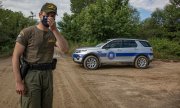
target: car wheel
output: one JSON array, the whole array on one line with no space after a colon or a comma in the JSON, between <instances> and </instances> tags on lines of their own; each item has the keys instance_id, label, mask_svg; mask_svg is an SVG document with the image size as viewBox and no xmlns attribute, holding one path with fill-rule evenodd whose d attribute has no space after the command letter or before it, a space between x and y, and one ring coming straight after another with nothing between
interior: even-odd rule
<instances>
[{"instance_id":1,"label":"car wheel","mask_svg":"<svg viewBox=\"0 0 180 108\"><path fill-rule=\"evenodd\" d=\"M138 56L135 60L134 65L137 69L138 68L144 69L148 67L149 63L149 61L147 57L143 56Z\"/></svg>"},{"instance_id":2,"label":"car wheel","mask_svg":"<svg viewBox=\"0 0 180 108\"><path fill-rule=\"evenodd\" d=\"M97 57L93 56L87 56L84 60L83 64L86 69L90 69L93 70L98 68L99 66L99 61Z\"/></svg>"}]
</instances>

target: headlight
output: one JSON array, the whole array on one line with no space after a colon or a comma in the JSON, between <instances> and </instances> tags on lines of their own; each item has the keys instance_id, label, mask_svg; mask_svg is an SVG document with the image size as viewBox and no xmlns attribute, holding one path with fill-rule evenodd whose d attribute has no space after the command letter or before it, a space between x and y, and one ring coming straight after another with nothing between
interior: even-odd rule
<instances>
[{"instance_id":1,"label":"headlight","mask_svg":"<svg viewBox=\"0 0 180 108\"><path fill-rule=\"evenodd\" d=\"M76 50L75 53L79 53L86 52L88 50Z\"/></svg>"}]
</instances>

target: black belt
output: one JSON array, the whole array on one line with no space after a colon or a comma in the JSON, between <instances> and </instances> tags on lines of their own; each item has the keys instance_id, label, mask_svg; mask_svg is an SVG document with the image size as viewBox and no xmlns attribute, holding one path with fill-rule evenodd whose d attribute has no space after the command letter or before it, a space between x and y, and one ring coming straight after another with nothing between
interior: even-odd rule
<instances>
[{"instance_id":1,"label":"black belt","mask_svg":"<svg viewBox=\"0 0 180 108\"><path fill-rule=\"evenodd\" d=\"M52 63L43 63L33 64L29 64L29 69L32 70L54 70L56 67L57 59L53 59Z\"/></svg>"},{"instance_id":2,"label":"black belt","mask_svg":"<svg viewBox=\"0 0 180 108\"><path fill-rule=\"evenodd\" d=\"M43 63L41 64L29 64L29 69L32 70L53 70L53 64L51 63Z\"/></svg>"}]
</instances>

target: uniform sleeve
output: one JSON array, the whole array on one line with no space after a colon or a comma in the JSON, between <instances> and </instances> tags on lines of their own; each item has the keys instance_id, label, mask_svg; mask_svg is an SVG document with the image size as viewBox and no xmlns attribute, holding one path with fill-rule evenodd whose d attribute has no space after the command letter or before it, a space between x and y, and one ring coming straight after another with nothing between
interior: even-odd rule
<instances>
[{"instance_id":1,"label":"uniform sleeve","mask_svg":"<svg viewBox=\"0 0 180 108\"><path fill-rule=\"evenodd\" d=\"M57 40L58 39L56 39L54 34L52 33L54 32L51 32L52 38L55 44Z\"/></svg>"},{"instance_id":2,"label":"uniform sleeve","mask_svg":"<svg viewBox=\"0 0 180 108\"><path fill-rule=\"evenodd\" d=\"M16 40L16 42L20 43L21 44L26 47L28 43L28 37L29 37L27 32L26 34L27 31L26 30L22 30L18 36Z\"/></svg>"}]
</instances>

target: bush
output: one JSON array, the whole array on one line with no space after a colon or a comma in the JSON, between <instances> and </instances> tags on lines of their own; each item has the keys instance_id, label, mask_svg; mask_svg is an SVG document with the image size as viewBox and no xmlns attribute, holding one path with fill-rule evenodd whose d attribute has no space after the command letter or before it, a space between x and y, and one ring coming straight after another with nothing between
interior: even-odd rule
<instances>
[{"instance_id":1,"label":"bush","mask_svg":"<svg viewBox=\"0 0 180 108\"><path fill-rule=\"evenodd\" d=\"M164 59L169 59L180 60L180 45L179 43L175 41L171 41L167 39L151 38L153 39L149 39L150 42L153 48L154 52L155 58Z\"/></svg>"},{"instance_id":2,"label":"bush","mask_svg":"<svg viewBox=\"0 0 180 108\"><path fill-rule=\"evenodd\" d=\"M0 8L0 14L1 12L0 17L0 57L7 56L11 55L15 42L16 38L18 35L20 31L21 30L26 27L31 26L29 25L33 25L37 22L36 21L29 18L27 18L20 12L14 12L10 10L6 9L7 10L3 9Z\"/></svg>"},{"instance_id":3,"label":"bush","mask_svg":"<svg viewBox=\"0 0 180 108\"><path fill-rule=\"evenodd\" d=\"M75 50L76 49L82 47L88 47L97 45L99 43L96 39L94 42L90 41L78 42L68 41L70 49L69 52L71 55Z\"/></svg>"}]
</instances>

